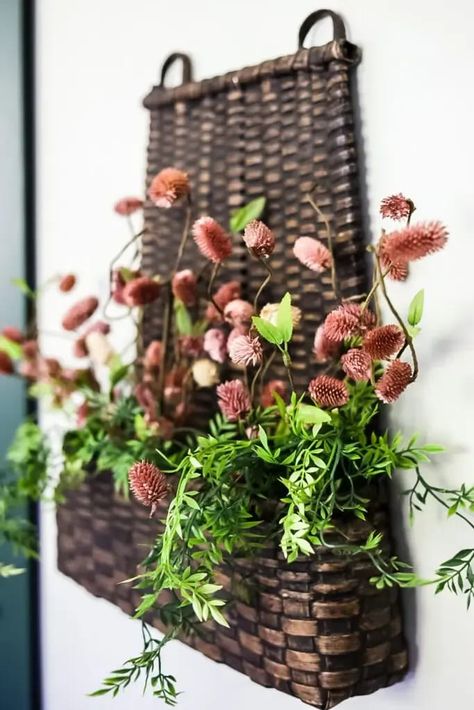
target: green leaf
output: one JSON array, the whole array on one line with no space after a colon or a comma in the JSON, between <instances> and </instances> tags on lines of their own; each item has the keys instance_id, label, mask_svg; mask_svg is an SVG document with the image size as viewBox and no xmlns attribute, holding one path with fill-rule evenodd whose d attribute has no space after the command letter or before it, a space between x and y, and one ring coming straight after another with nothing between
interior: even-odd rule
<instances>
[{"instance_id":1,"label":"green leaf","mask_svg":"<svg viewBox=\"0 0 474 710\"><path fill-rule=\"evenodd\" d=\"M312 405L300 403L297 407L296 412L296 416L299 421L304 424L319 424L328 423L332 421L330 414L326 411Z\"/></svg>"},{"instance_id":2,"label":"green leaf","mask_svg":"<svg viewBox=\"0 0 474 710\"><path fill-rule=\"evenodd\" d=\"M422 318L424 306L424 289L421 289L414 297L411 302L409 307L407 320L410 325L414 327L418 325Z\"/></svg>"},{"instance_id":3,"label":"green leaf","mask_svg":"<svg viewBox=\"0 0 474 710\"><path fill-rule=\"evenodd\" d=\"M23 353L21 345L9 339L2 335L0 335L0 351L5 353L14 360L17 360L21 358Z\"/></svg>"},{"instance_id":4,"label":"green leaf","mask_svg":"<svg viewBox=\"0 0 474 710\"><path fill-rule=\"evenodd\" d=\"M175 303L175 311L176 327L180 335L192 335L193 326L191 317L186 307L183 302L176 298Z\"/></svg>"},{"instance_id":5,"label":"green leaf","mask_svg":"<svg viewBox=\"0 0 474 710\"><path fill-rule=\"evenodd\" d=\"M421 328L417 326L411 326L410 324L406 324L406 329L411 338L414 339L421 332Z\"/></svg>"},{"instance_id":6,"label":"green leaf","mask_svg":"<svg viewBox=\"0 0 474 710\"><path fill-rule=\"evenodd\" d=\"M229 223L230 229L233 233L239 232L244 230L248 223L255 219L257 219L262 215L266 202L266 198L262 196L249 202L245 205L235 211L231 215Z\"/></svg>"},{"instance_id":7,"label":"green leaf","mask_svg":"<svg viewBox=\"0 0 474 710\"><path fill-rule=\"evenodd\" d=\"M16 567L13 565L0 563L0 577L5 578L18 575L24 573L25 569Z\"/></svg>"},{"instance_id":8,"label":"green leaf","mask_svg":"<svg viewBox=\"0 0 474 710\"><path fill-rule=\"evenodd\" d=\"M280 345L283 341L283 337L278 327L267 321L258 316L254 316L252 319L253 323L257 330L260 335L266 340L271 343L275 345Z\"/></svg>"},{"instance_id":9,"label":"green leaf","mask_svg":"<svg viewBox=\"0 0 474 710\"><path fill-rule=\"evenodd\" d=\"M30 287L26 281L22 278L15 278L10 282L16 287L25 295L31 298L36 298L36 293Z\"/></svg>"},{"instance_id":10,"label":"green leaf","mask_svg":"<svg viewBox=\"0 0 474 710\"><path fill-rule=\"evenodd\" d=\"M279 305L277 315L277 326L285 343L290 342L293 334L293 327L291 303L291 295L288 291L282 299Z\"/></svg>"},{"instance_id":11,"label":"green leaf","mask_svg":"<svg viewBox=\"0 0 474 710\"><path fill-rule=\"evenodd\" d=\"M121 381L125 378L128 373L129 369L129 365L118 365L111 370L109 378L110 382L110 388L111 390Z\"/></svg>"}]
</instances>

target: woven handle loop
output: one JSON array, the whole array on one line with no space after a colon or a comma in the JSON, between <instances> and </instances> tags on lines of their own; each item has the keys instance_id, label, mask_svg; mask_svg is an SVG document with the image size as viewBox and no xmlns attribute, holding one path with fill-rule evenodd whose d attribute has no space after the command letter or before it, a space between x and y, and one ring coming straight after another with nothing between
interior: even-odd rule
<instances>
[{"instance_id":1,"label":"woven handle loop","mask_svg":"<svg viewBox=\"0 0 474 710\"><path fill-rule=\"evenodd\" d=\"M182 85L192 81L192 63L190 57L186 54L179 52L174 53L170 54L164 62L161 71L160 86L164 87L165 78L172 65L178 60L182 62Z\"/></svg>"},{"instance_id":2,"label":"woven handle loop","mask_svg":"<svg viewBox=\"0 0 474 710\"><path fill-rule=\"evenodd\" d=\"M341 41L346 39L346 34L344 22L341 16L331 10L325 9L321 9L312 13L305 19L300 28L298 38L298 45L301 49L308 34L315 24L322 19L328 17L332 19L333 24L334 40L337 41Z\"/></svg>"}]
</instances>

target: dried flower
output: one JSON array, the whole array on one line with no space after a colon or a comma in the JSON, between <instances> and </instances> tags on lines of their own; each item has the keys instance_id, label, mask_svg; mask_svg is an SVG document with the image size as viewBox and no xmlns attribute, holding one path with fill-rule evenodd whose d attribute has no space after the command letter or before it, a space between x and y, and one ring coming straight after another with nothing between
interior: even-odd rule
<instances>
[{"instance_id":1,"label":"dried flower","mask_svg":"<svg viewBox=\"0 0 474 710\"><path fill-rule=\"evenodd\" d=\"M375 316L370 310L366 309L362 310L361 305L354 303L343 303L327 315L324 324L324 335L329 341L336 342L341 342L346 338L356 335L360 335L375 325L376 320Z\"/></svg>"},{"instance_id":2,"label":"dried flower","mask_svg":"<svg viewBox=\"0 0 474 710\"><path fill-rule=\"evenodd\" d=\"M223 311L228 303L233 300L239 299L241 295L241 287L238 281L232 281L222 284L213 295L214 302L219 306L219 308ZM223 320L222 316L217 309L213 302L210 302L207 307L206 312L206 320L213 322L222 322Z\"/></svg>"},{"instance_id":3,"label":"dried flower","mask_svg":"<svg viewBox=\"0 0 474 710\"><path fill-rule=\"evenodd\" d=\"M323 364L336 357L339 351L339 343L328 340L325 334L324 325L320 325L317 329L315 334L313 346L313 352L316 363Z\"/></svg>"},{"instance_id":4,"label":"dried flower","mask_svg":"<svg viewBox=\"0 0 474 710\"><path fill-rule=\"evenodd\" d=\"M347 376L356 381L365 381L370 380L372 364L372 360L369 354L363 350L358 348L354 348L347 351L341 358L341 367Z\"/></svg>"},{"instance_id":5,"label":"dried flower","mask_svg":"<svg viewBox=\"0 0 474 710\"><path fill-rule=\"evenodd\" d=\"M134 393L140 407L152 418L156 415L156 397L152 389L148 384L141 382L136 385L134 389Z\"/></svg>"},{"instance_id":6,"label":"dried flower","mask_svg":"<svg viewBox=\"0 0 474 710\"><path fill-rule=\"evenodd\" d=\"M432 221L409 226L402 230L393 232L385 236L384 247L385 253L393 263L414 261L441 250L447 242L448 232L442 223L438 221Z\"/></svg>"},{"instance_id":7,"label":"dried flower","mask_svg":"<svg viewBox=\"0 0 474 710\"><path fill-rule=\"evenodd\" d=\"M236 421L243 418L250 411L251 405L250 397L247 389L241 380L231 380L220 384L217 388L218 404L221 411L226 418L230 421Z\"/></svg>"},{"instance_id":8,"label":"dried flower","mask_svg":"<svg viewBox=\"0 0 474 710\"><path fill-rule=\"evenodd\" d=\"M172 290L175 297L181 301L187 306L191 306L195 305L197 298L197 276L189 269L184 269L175 274L172 280Z\"/></svg>"},{"instance_id":9,"label":"dried flower","mask_svg":"<svg viewBox=\"0 0 474 710\"><path fill-rule=\"evenodd\" d=\"M161 288L160 284L152 278L146 276L142 276L128 282L123 289L123 293L122 294L125 304L130 307L141 306L152 303L154 301L159 297Z\"/></svg>"},{"instance_id":10,"label":"dried flower","mask_svg":"<svg viewBox=\"0 0 474 710\"><path fill-rule=\"evenodd\" d=\"M98 332L104 335L108 335L110 332L110 325L104 321L97 321L89 326L88 326L84 333L85 336L93 332Z\"/></svg>"},{"instance_id":11,"label":"dried flower","mask_svg":"<svg viewBox=\"0 0 474 710\"><path fill-rule=\"evenodd\" d=\"M59 290L64 293L69 292L73 289L76 283L76 276L72 272L61 277L58 286Z\"/></svg>"},{"instance_id":12,"label":"dried flower","mask_svg":"<svg viewBox=\"0 0 474 710\"><path fill-rule=\"evenodd\" d=\"M162 345L161 341L155 340L150 342L145 352L144 361L144 365L145 369L150 370L158 369L160 367L162 358Z\"/></svg>"},{"instance_id":13,"label":"dried flower","mask_svg":"<svg viewBox=\"0 0 474 710\"><path fill-rule=\"evenodd\" d=\"M401 193L383 198L380 205L380 212L383 218L389 218L398 221L409 217L415 208L414 203L410 199L405 197L402 193Z\"/></svg>"},{"instance_id":14,"label":"dried flower","mask_svg":"<svg viewBox=\"0 0 474 710\"><path fill-rule=\"evenodd\" d=\"M227 353L229 353L230 348L235 339L243 335L247 335L250 329L246 326L235 326L230 332L227 338L226 347Z\"/></svg>"},{"instance_id":15,"label":"dried flower","mask_svg":"<svg viewBox=\"0 0 474 710\"><path fill-rule=\"evenodd\" d=\"M276 303L267 303L261 310L259 315L262 319L267 321L276 326L278 322L278 313L280 304ZM302 316L302 312L300 308L296 306L291 306L291 315L292 319L293 327L297 327L301 321Z\"/></svg>"},{"instance_id":16,"label":"dried flower","mask_svg":"<svg viewBox=\"0 0 474 710\"><path fill-rule=\"evenodd\" d=\"M5 326L0 333L2 336L11 341L20 344L23 342L24 338L23 333L17 328L13 326Z\"/></svg>"},{"instance_id":17,"label":"dried flower","mask_svg":"<svg viewBox=\"0 0 474 710\"><path fill-rule=\"evenodd\" d=\"M260 401L262 407L267 407L274 406L276 401L274 395L275 393L284 399L286 395L287 388L285 382L281 380L272 380L267 383L263 387L261 396Z\"/></svg>"},{"instance_id":18,"label":"dried flower","mask_svg":"<svg viewBox=\"0 0 474 710\"><path fill-rule=\"evenodd\" d=\"M106 336L102 333L98 331L91 331L85 337L85 341L88 352L93 362L100 365L104 365L108 364L115 354Z\"/></svg>"},{"instance_id":19,"label":"dried flower","mask_svg":"<svg viewBox=\"0 0 474 710\"><path fill-rule=\"evenodd\" d=\"M332 263L332 259L331 254L327 247L318 240L310 237L299 237L295 242L293 249L295 257L304 265L313 271L320 273L331 267Z\"/></svg>"},{"instance_id":20,"label":"dried flower","mask_svg":"<svg viewBox=\"0 0 474 710\"><path fill-rule=\"evenodd\" d=\"M226 342L226 337L223 331L217 328L212 328L205 332L203 347L205 351L211 359L219 363L223 363L225 361L227 353Z\"/></svg>"},{"instance_id":21,"label":"dried flower","mask_svg":"<svg viewBox=\"0 0 474 710\"><path fill-rule=\"evenodd\" d=\"M258 337L254 338L248 335L240 335L234 339L229 347L229 355L234 364L246 366L256 366L262 363L263 355L263 350L262 345Z\"/></svg>"},{"instance_id":22,"label":"dried flower","mask_svg":"<svg viewBox=\"0 0 474 710\"><path fill-rule=\"evenodd\" d=\"M185 335L179 337L179 347L180 351L183 356L193 358L198 357L202 353L203 349L203 336L197 336Z\"/></svg>"},{"instance_id":23,"label":"dried flower","mask_svg":"<svg viewBox=\"0 0 474 710\"><path fill-rule=\"evenodd\" d=\"M158 207L169 208L182 198L189 194L190 188L188 177L186 173L171 167L162 170L153 178L148 191L148 195L151 201Z\"/></svg>"},{"instance_id":24,"label":"dried flower","mask_svg":"<svg viewBox=\"0 0 474 710\"><path fill-rule=\"evenodd\" d=\"M86 401L82 402L76 410L76 423L78 429L83 428L86 423L90 411L88 402Z\"/></svg>"},{"instance_id":25,"label":"dried flower","mask_svg":"<svg viewBox=\"0 0 474 710\"><path fill-rule=\"evenodd\" d=\"M97 298L93 296L89 296L74 304L66 313L62 321L62 325L65 330L75 330L91 317L96 310L99 303Z\"/></svg>"},{"instance_id":26,"label":"dried flower","mask_svg":"<svg viewBox=\"0 0 474 710\"><path fill-rule=\"evenodd\" d=\"M249 323L254 313L254 309L252 304L241 299L235 299L227 304L224 310L224 317L227 322L234 326L242 326Z\"/></svg>"},{"instance_id":27,"label":"dried flower","mask_svg":"<svg viewBox=\"0 0 474 710\"><path fill-rule=\"evenodd\" d=\"M83 335L74 342L73 347L73 353L74 357L79 358L83 358L88 356L88 350L85 338Z\"/></svg>"},{"instance_id":28,"label":"dried flower","mask_svg":"<svg viewBox=\"0 0 474 710\"><path fill-rule=\"evenodd\" d=\"M411 366L407 363L400 360L395 360L389 364L385 372L376 384L375 391L376 396L385 404L393 403L397 400L411 382L412 374Z\"/></svg>"},{"instance_id":29,"label":"dried flower","mask_svg":"<svg viewBox=\"0 0 474 710\"><path fill-rule=\"evenodd\" d=\"M123 216L129 216L131 215L143 207L144 202L140 198L134 197L124 197L117 201L114 206L114 210L118 215Z\"/></svg>"},{"instance_id":30,"label":"dried flower","mask_svg":"<svg viewBox=\"0 0 474 710\"><path fill-rule=\"evenodd\" d=\"M389 324L378 327L366 333L363 343L363 347L373 360L382 360L387 359L398 352L403 346L405 342L405 336L401 328L394 324Z\"/></svg>"},{"instance_id":31,"label":"dried flower","mask_svg":"<svg viewBox=\"0 0 474 710\"><path fill-rule=\"evenodd\" d=\"M121 268L114 270L112 274L111 298L119 305L125 305L125 301L123 295L124 288L128 282L141 276L141 272L137 270L133 271L122 267Z\"/></svg>"},{"instance_id":32,"label":"dried flower","mask_svg":"<svg viewBox=\"0 0 474 710\"><path fill-rule=\"evenodd\" d=\"M24 378L32 381L38 379L39 373L38 362L35 360L31 360L27 359L20 363L18 371ZM0 367L0 373L1 371L1 365ZM10 374L9 372L4 374ZM1 359L1 352L0 357Z\"/></svg>"},{"instance_id":33,"label":"dried flower","mask_svg":"<svg viewBox=\"0 0 474 710\"><path fill-rule=\"evenodd\" d=\"M230 237L217 221L209 217L202 217L194 222L192 229L194 240L199 250L203 256L215 264L220 263L230 256L232 252L232 243Z\"/></svg>"},{"instance_id":34,"label":"dried flower","mask_svg":"<svg viewBox=\"0 0 474 710\"><path fill-rule=\"evenodd\" d=\"M384 234L379 243L379 254L382 270L384 274L387 273L388 277L395 281L404 281L407 279L409 271L409 266L407 261L392 261L388 255L386 249L386 237Z\"/></svg>"},{"instance_id":35,"label":"dried flower","mask_svg":"<svg viewBox=\"0 0 474 710\"><path fill-rule=\"evenodd\" d=\"M150 518L153 516L160 501L166 498L169 492L169 484L166 476L160 469L150 462L142 460L134 464L130 469L128 474L131 490L139 502L146 506L151 506Z\"/></svg>"},{"instance_id":36,"label":"dried flower","mask_svg":"<svg viewBox=\"0 0 474 710\"><path fill-rule=\"evenodd\" d=\"M61 366L59 362L56 358L43 358L39 364L40 373L42 377L49 378L58 378L62 370Z\"/></svg>"},{"instance_id":37,"label":"dried flower","mask_svg":"<svg viewBox=\"0 0 474 710\"><path fill-rule=\"evenodd\" d=\"M192 366L192 374L194 380L199 387L212 387L219 382L219 369L216 363L209 359L205 358L202 358L195 361Z\"/></svg>"},{"instance_id":38,"label":"dried flower","mask_svg":"<svg viewBox=\"0 0 474 710\"><path fill-rule=\"evenodd\" d=\"M38 354L39 350L38 341L34 339L24 341L22 345L23 355L28 360L36 358Z\"/></svg>"},{"instance_id":39,"label":"dried flower","mask_svg":"<svg viewBox=\"0 0 474 710\"><path fill-rule=\"evenodd\" d=\"M12 359L3 351L0 350L0 374L9 375L14 374L14 367Z\"/></svg>"},{"instance_id":40,"label":"dried flower","mask_svg":"<svg viewBox=\"0 0 474 710\"><path fill-rule=\"evenodd\" d=\"M273 253L275 246L275 234L261 221L257 220L253 220L248 223L244 230L243 239L247 247L252 254L259 258L267 258Z\"/></svg>"},{"instance_id":41,"label":"dried flower","mask_svg":"<svg viewBox=\"0 0 474 710\"><path fill-rule=\"evenodd\" d=\"M333 408L345 405L348 401L349 397L349 393L344 382L328 375L320 375L310 381L308 388L309 394L316 404L321 407Z\"/></svg>"}]
</instances>

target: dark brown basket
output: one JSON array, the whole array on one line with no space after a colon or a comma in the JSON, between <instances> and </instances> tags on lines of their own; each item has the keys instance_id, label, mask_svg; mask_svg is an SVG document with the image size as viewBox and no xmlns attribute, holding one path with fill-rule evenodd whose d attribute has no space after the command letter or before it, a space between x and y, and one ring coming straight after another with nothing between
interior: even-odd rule
<instances>
[{"instance_id":1,"label":"dark brown basket","mask_svg":"<svg viewBox=\"0 0 474 710\"><path fill-rule=\"evenodd\" d=\"M316 707L329 708L352 696L370 693L400 680L407 667L407 656L402 631L397 589L379 591L368 582L375 570L365 559L337 557L326 549L318 550L313 558L304 558L288 565L276 548L270 548L259 558L233 561L232 570L223 567L216 578L232 600L229 613L229 629L207 622L202 635L182 640L216 661L222 662L247 675L257 683L287 692ZM157 531L156 519L150 520L146 509L135 502L122 500L114 495L112 478L109 474L91 477L58 510L58 569L95 595L109 600L131 615L140 601L139 593L129 584L118 584L137 574L137 566L146 554ZM380 503L373 517L373 525L389 538L388 520L385 501ZM367 528L359 521L345 526L345 534L355 543L366 540Z\"/></svg>"}]
</instances>

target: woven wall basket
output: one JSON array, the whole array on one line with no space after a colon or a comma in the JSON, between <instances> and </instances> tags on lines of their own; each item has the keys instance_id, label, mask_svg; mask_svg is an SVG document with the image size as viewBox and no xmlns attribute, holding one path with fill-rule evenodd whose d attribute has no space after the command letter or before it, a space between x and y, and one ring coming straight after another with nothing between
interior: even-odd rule
<instances>
[{"instance_id":1,"label":"woven wall basket","mask_svg":"<svg viewBox=\"0 0 474 710\"><path fill-rule=\"evenodd\" d=\"M231 211L260 195L268 198L264 220L276 232L277 248L271 263L275 273L266 301L278 301L287 289L306 314L302 325L296 332L293 353L296 387L304 389L309 378L308 361L315 330L336 301L328 276L301 269L291 256L295 238L304 235L326 238L322 220L304 199L309 190L330 223L334 234L336 264L343 297L365 291L366 272L350 86L351 73L361 57L358 48L346 41L342 19L327 9L313 13L301 26L298 51L294 54L201 82L193 82L190 59L184 54L174 54L164 63L161 81L144 100L151 116L147 182L162 168L173 165L190 173L195 217L208 213L226 225ZM335 557L327 549L288 565L273 547L258 559L233 561L231 568L221 569L220 579L230 598L230 630L207 624L202 638L182 639L216 661L224 662L261 684L285 691L316 707L329 708L354 695L369 693L399 680L408 667L396 590L376 590L368 581L375 571L365 559ZM134 575L158 529L156 520L150 521L144 508L115 497L110 475L91 476L58 510L58 568L91 592L132 613L140 600L136 591L119 582ZM142 268L151 274L166 273L174 260L185 213L180 206L161 211L146 204ZM240 280L244 295L254 292L263 279L260 267L237 242L224 277ZM321 47L301 48L306 35L317 20L330 15L334 24L334 40ZM160 309L149 306L144 314L145 341L161 337ZM382 496L375 506L373 524L390 539L386 499ZM183 63L183 85L170 89L163 87L168 68L179 58ZM354 541L365 539L368 531L359 524L346 523L346 532ZM198 255L190 250L182 267L196 267ZM270 376L285 378L277 364ZM242 579L252 592L241 597ZM209 415L210 400L201 400Z\"/></svg>"}]
</instances>

